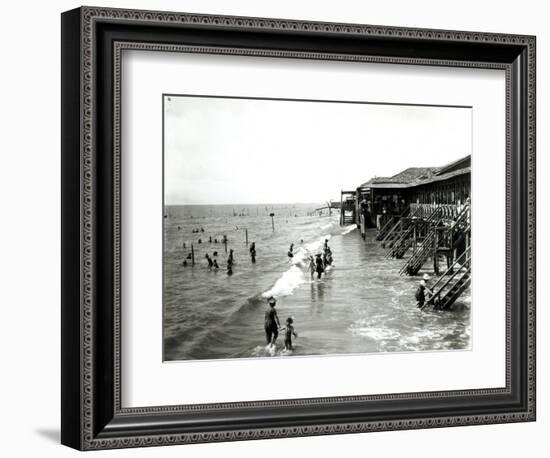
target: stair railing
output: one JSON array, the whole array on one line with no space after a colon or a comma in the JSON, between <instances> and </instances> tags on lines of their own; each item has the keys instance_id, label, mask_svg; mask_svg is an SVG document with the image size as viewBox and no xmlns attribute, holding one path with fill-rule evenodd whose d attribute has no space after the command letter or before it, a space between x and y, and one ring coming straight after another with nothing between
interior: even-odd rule
<instances>
[{"instance_id":1,"label":"stair railing","mask_svg":"<svg viewBox=\"0 0 550 458\"><path fill-rule=\"evenodd\" d=\"M457 268L450 277L448 274L457 264L461 264L461 268L465 265L468 271L471 256L470 255L470 249L468 249L460 256L459 256L443 275L442 274L432 287L432 291L431 296L426 303L433 303L435 298L440 296L443 291L449 284L462 270ZM442 286L438 286L445 278L447 279ZM439 289L436 291L436 287Z\"/></svg>"}]
</instances>

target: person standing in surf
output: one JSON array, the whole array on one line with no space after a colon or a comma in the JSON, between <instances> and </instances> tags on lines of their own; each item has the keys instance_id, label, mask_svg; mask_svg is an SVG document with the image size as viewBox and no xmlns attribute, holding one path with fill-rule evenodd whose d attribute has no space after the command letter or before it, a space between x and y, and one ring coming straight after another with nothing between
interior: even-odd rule
<instances>
[{"instance_id":1,"label":"person standing in surf","mask_svg":"<svg viewBox=\"0 0 550 458\"><path fill-rule=\"evenodd\" d=\"M292 242L289 248L289 250L287 254L290 261L292 259L294 255L293 252L294 245Z\"/></svg>"},{"instance_id":2,"label":"person standing in surf","mask_svg":"<svg viewBox=\"0 0 550 458\"><path fill-rule=\"evenodd\" d=\"M280 328L280 324L276 309L275 308L276 304L276 300L272 295L268 300L268 307L265 312L265 321L264 325L266 336L267 345L273 346L278 336L278 329Z\"/></svg>"},{"instance_id":3,"label":"person standing in surf","mask_svg":"<svg viewBox=\"0 0 550 458\"><path fill-rule=\"evenodd\" d=\"M310 256L309 259L309 266L310 276L311 280L313 280L316 269L316 265L313 256Z\"/></svg>"},{"instance_id":4,"label":"person standing in surf","mask_svg":"<svg viewBox=\"0 0 550 458\"><path fill-rule=\"evenodd\" d=\"M288 317L286 321L285 332L285 338L284 342L285 346L285 349L289 351L293 350L292 343L292 336L297 337L299 337L298 336L294 329L293 324L293 319L292 317Z\"/></svg>"},{"instance_id":5,"label":"person standing in surf","mask_svg":"<svg viewBox=\"0 0 550 458\"><path fill-rule=\"evenodd\" d=\"M251 258L251 262L254 263L256 262L256 253L255 242L252 242L249 250Z\"/></svg>"},{"instance_id":6,"label":"person standing in surf","mask_svg":"<svg viewBox=\"0 0 550 458\"><path fill-rule=\"evenodd\" d=\"M323 261L321 257L321 254L317 254L316 257L316 265L317 279L321 279L322 273L324 273L324 266Z\"/></svg>"}]
</instances>

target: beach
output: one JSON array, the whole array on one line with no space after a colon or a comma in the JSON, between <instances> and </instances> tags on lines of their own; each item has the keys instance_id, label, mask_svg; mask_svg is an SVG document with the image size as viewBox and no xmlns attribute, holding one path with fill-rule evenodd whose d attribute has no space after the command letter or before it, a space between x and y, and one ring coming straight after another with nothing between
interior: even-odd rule
<instances>
[{"instance_id":1,"label":"beach","mask_svg":"<svg viewBox=\"0 0 550 458\"><path fill-rule=\"evenodd\" d=\"M322 204L260 204L256 205L205 205L165 206L164 223L164 361L370 353L470 349L471 338L469 290L460 298L451 311L422 311L416 308L414 294L420 278L398 275L404 260L385 259L385 251L375 239L376 230L369 230L364 241L355 225L339 226L339 214L321 216L311 212ZM297 338L293 339L293 351L285 350L281 334L274 349L266 346L264 328L264 314L269 296L277 298L277 311L282 326L288 317L293 317ZM321 280L311 279L308 269L308 256L321 253L326 238L333 253L334 263ZM222 239L225 234L228 239L227 250L234 249L233 275L226 274L227 254ZM246 242L247 234L249 243L256 242L256 263L252 263ZM208 269L207 254L218 261L220 269ZM290 259L287 255L290 243L294 243L294 256ZM193 244L195 266L187 257Z\"/></svg>"}]
</instances>

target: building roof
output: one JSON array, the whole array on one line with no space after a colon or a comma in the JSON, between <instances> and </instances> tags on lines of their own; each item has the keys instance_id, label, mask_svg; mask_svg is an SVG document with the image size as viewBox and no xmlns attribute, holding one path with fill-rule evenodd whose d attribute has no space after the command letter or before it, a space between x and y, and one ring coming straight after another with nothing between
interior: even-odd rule
<instances>
[{"instance_id":1,"label":"building roof","mask_svg":"<svg viewBox=\"0 0 550 458\"><path fill-rule=\"evenodd\" d=\"M410 167L397 174L390 177L375 177L359 186L359 188L405 188L417 186L438 181L442 181L459 175L471 172L470 164L471 154L462 158L447 164L441 167Z\"/></svg>"}]
</instances>

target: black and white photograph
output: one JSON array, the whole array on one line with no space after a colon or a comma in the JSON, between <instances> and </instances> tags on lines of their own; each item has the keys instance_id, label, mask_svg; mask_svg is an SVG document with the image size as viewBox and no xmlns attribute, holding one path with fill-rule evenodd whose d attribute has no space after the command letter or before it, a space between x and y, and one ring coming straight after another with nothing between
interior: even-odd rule
<instances>
[{"instance_id":1,"label":"black and white photograph","mask_svg":"<svg viewBox=\"0 0 550 458\"><path fill-rule=\"evenodd\" d=\"M175 361L335 355L404 352L464 351L472 348L471 260L471 208L472 106L398 104L362 101L276 99L190 94L163 94L163 197L163 361Z\"/></svg>"}]
</instances>

